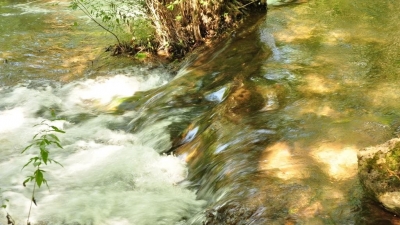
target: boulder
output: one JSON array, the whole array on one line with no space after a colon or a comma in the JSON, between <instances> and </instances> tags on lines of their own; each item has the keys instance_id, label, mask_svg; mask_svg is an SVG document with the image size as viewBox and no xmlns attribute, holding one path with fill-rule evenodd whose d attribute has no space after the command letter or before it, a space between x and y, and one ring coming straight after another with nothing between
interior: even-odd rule
<instances>
[{"instance_id":1,"label":"boulder","mask_svg":"<svg viewBox=\"0 0 400 225\"><path fill-rule=\"evenodd\" d=\"M377 146L364 148L358 154L359 175L360 181L368 197L369 197L380 203L389 211L398 215L400 215L400 138L394 138L383 144Z\"/></svg>"}]
</instances>

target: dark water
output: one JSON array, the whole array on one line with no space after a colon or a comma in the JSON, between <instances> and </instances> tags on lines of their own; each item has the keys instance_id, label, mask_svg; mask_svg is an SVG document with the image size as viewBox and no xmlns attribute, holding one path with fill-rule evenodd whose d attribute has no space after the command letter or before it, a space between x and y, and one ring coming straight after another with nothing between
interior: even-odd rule
<instances>
[{"instance_id":1,"label":"dark water","mask_svg":"<svg viewBox=\"0 0 400 225\"><path fill-rule=\"evenodd\" d=\"M399 61L399 30L397 24L399 2L354 1L350 2L342 0L328 1L320 0L271 7L267 15L255 15L246 21L245 28L233 33L227 40L193 54L182 64L182 68L171 81L171 75L145 68L137 68L128 77L139 78L139 84L148 83L141 71L163 78L155 84L136 89L134 94L116 94L104 103L93 94L93 99L85 92L77 92L83 99L79 106L64 112L61 105L60 113L66 117L66 122L85 125L83 129L91 131L100 127L124 137L105 135L83 138L98 144L108 143L113 146L122 139L130 139L120 145L138 149L138 145L151 146L134 153L141 156L140 151L155 151L186 162L189 183L176 190L158 188L182 182L177 178L167 184L159 183L148 189L135 179L139 186L126 182L132 174L117 180L124 185L123 194L133 201L138 198L142 204L130 204L120 196L116 197L124 209L132 206L133 214L111 204L100 217L84 209L76 221L82 223L111 224L114 220L126 224L245 224L399 224L397 218L366 200L357 179L357 151L365 147L382 143L397 135L400 120L398 83ZM62 83L77 80L78 84L71 83L81 91L102 82L93 78L99 75L115 76L106 72L119 64L104 62L92 48L99 48L103 42L92 42L76 28L60 29L69 41L53 42L59 37L51 38L57 33L44 31L42 26L31 30L28 35L20 31L2 33L2 41L10 34L20 41L2 48L1 58L8 61L2 65L2 84L7 87L29 80L56 80ZM74 217L70 207L84 207L84 202L97 202L84 197L87 193L74 186L81 201L70 206L63 215L52 212L55 221ZM187 191L183 200L173 195L140 198L137 190L151 193ZM128 172L150 166L140 163L147 160L156 165L160 160L148 157L134 162L139 166L128 166ZM113 187L101 184L98 189L107 196L116 196ZM47 62L45 72L37 73L37 59ZM130 165L125 160L109 161L104 165ZM158 168L161 174L149 177L156 180L171 169ZM146 177L148 170L140 169L144 173L134 172L133 177ZM99 181L89 179L85 185L98 185ZM64 158L67 162L77 160L79 155ZM62 87L60 92L69 93L76 90ZM172 201L176 210L170 213L168 206ZM14 45L29 46L13 51ZM34 42L24 38L34 33ZM115 218L111 212L124 211ZM180 176L184 170L177 162ZM101 170L94 166L92 175ZM160 207L151 212L152 204ZM141 210L151 213L139 216ZM72 47L64 54L71 40ZM47 37L46 41L41 40L42 34ZM98 66L92 69L92 60ZM71 131L79 130L73 124ZM72 162L69 171L75 171ZM114 171L121 172L122 168L118 167ZM156 219L153 215L162 211ZM41 54L39 49L48 49ZM63 199L69 195L62 193Z\"/></svg>"}]
</instances>

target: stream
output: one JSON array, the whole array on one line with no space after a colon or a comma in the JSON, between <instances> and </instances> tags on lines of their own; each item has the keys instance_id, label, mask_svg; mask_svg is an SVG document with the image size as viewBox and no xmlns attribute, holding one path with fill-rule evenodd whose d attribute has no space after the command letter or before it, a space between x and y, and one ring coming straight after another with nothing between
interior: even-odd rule
<instances>
[{"instance_id":1,"label":"stream","mask_svg":"<svg viewBox=\"0 0 400 225\"><path fill-rule=\"evenodd\" d=\"M258 225L267 224L371 224L400 224L400 220L365 197L357 177L357 152L362 148L383 143L400 133L399 77L400 37L397 21L400 2L363 0L315 0L286 4L270 5L267 15L254 15L226 40L194 52L184 61L176 75L160 64L141 65L126 57L112 57L103 49L116 41L79 12L68 10L68 2L43 0L31 1L24 0L12 1L1 0L0 5L0 128L0 203L7 205L0 212L0 224L6 224L7 212L19 224L25 224L29 209L33 183L21 184L35 169L31 166L21 169L36 153L34 148L21 155L21 151L44 126L34 126L43 122L64 129L66 134L58 134L63 148L50 151L50 156L63 165L49 164L43 168L49 187L43 186L34 194L38 206L33 206L30 218L31 224L158 225L205 224L209 225L240 224Z\"/></svg>"}]
</instances>

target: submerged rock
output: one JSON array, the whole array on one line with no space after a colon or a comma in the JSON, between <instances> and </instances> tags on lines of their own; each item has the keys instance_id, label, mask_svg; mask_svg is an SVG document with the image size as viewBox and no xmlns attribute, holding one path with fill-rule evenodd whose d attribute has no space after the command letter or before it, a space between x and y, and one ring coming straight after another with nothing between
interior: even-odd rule
<instances>
[{"instance_id":1,"label":"submerged rock","mask_svg":"<svg viewBox=\"0 0 400 225\"><path fill-rule=\"evenodd\" d=\"M366 148L360 151L358 156L359 172L359 178L368 196L381 203L387 210L400 216L400 138L395 138L381 145Z\"/></svg>"},{"instance_id":2,"label":"submerged rock","mask_svg":"<svg viewBox=\"0 0 400 225\"><path fill-rule=\"evenodd\" d=\"M232 93L227 102L228 107L230 112L237 114L253 112L261 109L265 103L264 104L264 99L258 92L253 89L255 88L245 86L241 86Z\"/></svg>"}]
</instances>

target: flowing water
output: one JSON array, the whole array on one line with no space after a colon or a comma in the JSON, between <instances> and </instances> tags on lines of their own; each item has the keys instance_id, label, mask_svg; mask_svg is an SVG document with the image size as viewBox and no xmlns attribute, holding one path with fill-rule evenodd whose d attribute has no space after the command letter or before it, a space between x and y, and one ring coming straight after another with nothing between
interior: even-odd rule
<instances>
[{"instance_id":1,"label":"flowing water","mask_svg":"<svg viewBox=\"0 0 400 225\"><path fill-rule=\"evenodd\" d=\"M23 188L22 182L32 169L20 169L35 152L21 155L21 151L41 127L35 125L44 121L64 129L67 133L59 135L64 148L49 154L65 166L50 165L47 173L50 190L42 187L36 196L38 206L33 206L32 222L48 224L237 224L400 224L396 217L378 208L365 199L357 180L357 150L381 143L397 135L400 122L398 83L400 31L397 25L400 2L318 0L271 7L267 16L257 15L248 20L246 28L233 33L227 41L194 54L188 58L176 76L159 67L133 66L131 59L106 57L102 48L114 41L77 12L70 12L62 2L0 1L0 100L0 183L2 199L9 199L6 209L20 225L26 220L32 190L30 186ZM0 214L0 224L6 224L4 209ZM58 119L52 121L51 110L55 111Z\"/></svg>"},{"instance_id":2,"label":"flowing water","mask_svg":"<svg viewBox=\"0 0 400 225\"><path fill-rule=\"evenodd\" d=\"M1 2L0 15L0 39L2 43L0 53L0 130L1 136L0 183L2 202L7 204L7 209L0 212L0 224L6 224L6 211L14 218L17 224L26 224L33 185L22 186L22 182L34 169L30 166L21 171L22 166L36 153L33 149L21 156L22 150L42 127L33 125L43 122L58 126L67 133L58 135L64 148L50 153L51 156L65 167L54 165L44 168L50 189L42 187L35 196L37 207L33 206L31 221L35 224L41 221L51 224L176 224L182 223L199 211L205 202L196 198L195 192L187 189L184 180L187 175L187 169L184 161L176 157L158 154L171 146L170 138L166 128L168 121L152 124L144 131L133 134L126 131L126 126L136 113L130 112L123 115L114 115L110 101L117 97L128 97L136 92L150 89L167 83L173 76L162 69L153 69L133 66L132 59L107 57L108 53L103 53L105 47L115 41L79 12L70 12L67 2L31 1ZM58 120L52 121L51 110L56 112Z\"/></svg>"}]
</instances>

